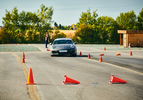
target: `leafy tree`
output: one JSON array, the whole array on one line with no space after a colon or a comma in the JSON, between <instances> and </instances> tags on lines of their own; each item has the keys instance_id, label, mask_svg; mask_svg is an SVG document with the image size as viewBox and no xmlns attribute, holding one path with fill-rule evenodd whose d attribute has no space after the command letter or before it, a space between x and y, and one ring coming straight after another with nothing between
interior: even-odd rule
<instances>
[{"instance_id":1,"label":"leafy tree","mask_svg":"<svg viewBox=\"0 0 143 100\"><path fill-rule=\"evenodd\" d=\"M41 40L44 41L44 38L43 38L47 30L50 29L50 23L52 22L52 18L53 12L54 11L53 7L44 7L46 6L42 4L40 10L37 11L38 14L37 15L40 21L37 26L38 26L38 30L40 31L40 42Z\"/></svg>"},{"instance_id":2,"label":"leafy tree","mask_svg":"<svg viewBox=\"0 0 143 100\"><path fill-rule=\"evenodd\" d=\"M114 19L110 17L105 16L101 16L103 17L99 17L97 20L98 26L98 30L101 40L102 38L102 43L106 43L107 39L109 41L110 40L109 37L111 37L112 32L114 29L114 25L113 27L114 21Z\"/></svg>"},{"instance_id":3,"label":"leafy tree","mask_svg":"<svg viewBox=\"0 0 143 100\"><path fill-rule=\"evenodd\" d=\"M12 12L6 10L6 14L4 18L3 16L3 21L2 21L4 25L4 26L7 30L6 31L10 33L11 36L13 36L12 41L14 42L17 40L14 40L18 38L15 36L18 36L16 32L15 33L15 29L16 31L19 26L19 20L18 22L19 17L18 10L15 6L14 9L13 8Z\"/></svg>"},{"instance_id":4,"label":"leafy tree","mask_svg":"<svg viewBox=\"0 0 143 100\"><path fill-rule=\"evenodd\" d=\"M82 14L80 18L79 17L79 21L76 25L78 29L77 30L75 34L75 37L72 38L76 39L74 40L80 43L94 43L98 41L99 39L99 37L97 31L97 16L98 16L96 12L98 10L93 11L93 13L92 15L89 8L87 11L88 12L82 12Z\"/></svg>"},{"instance_id":5,"label":"leafy tree","mask_svg":"<svg viewBox=\"0 0 143 100\"><path fill-rule=\"evenodd\" d=\"M58 30L56 30L55 33L56 35L61 32Z\"/></svg>"},{"instance_id":6,"label":"leafy tree","mask_svg":"<svg viewBox=\"0 0 143 100\"><path fill-rule=\"evenodd\" d=\"M26 30L27 20L27 15L25 14L28 14L24 11L22 11L19 15L19 26L22 31L25 31Z\"/></svg>"},{"instance_id":7,"label":"leafy tree","mask_svg":"<svg viewBox=\"0 0 143 100\"><path fill-rule=\"evenodd\" d=\"M73 37L74 39L74 41L76 41L80 43L94 43L99 41L99 37L97 32L95 29L94 30L92 25L89 25L81 24L75 34L75 37Z\"/></svg>"},{"instance_id":8,"label":"leafy tree","mask_svg":"<svg viewBox=\"0 0 143 100\"><path fill-rule=\"evenodd\" d=\"M18 14L18 9L16 7L11 11L6 10L6 13L4 17L3 18L3 24L5 28L5 32L2 33L9 34L10 36L8 37L10 37L9 41L12 42L19 42L17 43L26 42L43 41L44 43L44 35L46 32L47 31L51 29L50 26L52 22L53 8L51 7L44 7L46 6L42 4L40 8L41 9L36 12L38 13L27 12L23 11L19 13Z\"/></svg>"},{"instance_id":9,"label":"leafy tree","mask_svg":"<svg viewBox=\"0 0 143 100\"><path fill-rule=\"evenodd\" d=\"M111 32L110 35L110 39L109 37L110 41L109 42L112 43L120 43L120 34L116 32L118 31L116 30L122 30L122 27L118 25L116 21L114 21L112 25L113 27L113 29L109 32ZM108 42L107 42L107 43L108 43Z\"/></svg>"},{"instance_id":10,"label":"leafy tree","mask_svg":"<svg viewBox=\"0 0 143 100\"><path fill-rule=\"evenodd\" d=\"M137 24L137 20L135 12L132 10L133 11L122 13L119 14L121 15L117 17L116 20L118 24L122 26L127 30L133 30L138 29Z\"/></svg>"},{"instance_id":11,"label":"leafy tree","mask_svg":"<svg viewBox=\"0 0 143 100\"><path fill-rule=\"evenodd\" d=\"M2 28L1 30L0 28L0 43L10 43L11 38L12 38L10 34L10 30L8 33L6 30L6 28Z\"/></svg>"},{"instance_id":12,"label":"leafy tree","mask_svg":"<svg viewBox=\"0 0 143 100\"><path fill-rule=\"evenodd\" d=\"M63 28L62 27L60 23L59 25L59 29Z\"/></svg>"},{"instance_id":13,"label":"leafy tree","mask_svg":"<svg viewBox=\"0 0 143 100\"><path fill-rule=\"evenodd\" d=\"M65 27L62 29L68 30L70 29L66 26L62 26Z\"/></svg>"},{"instance_id":14,"label":"leafy tree","mask_svg":"<svg viewBox=\"0 0 143 100\"><path fill-rule=\"evenodd\" d=\"M59 33L59 30L58 32L57 30L58 33L55 34L52 39L52 41L57 38L66 38L66 34L62 33Z\"/></svg>"},{"instance_id":15,"label":"leafy tree","mask_svg":"<svg viewBox=\"0 0 143 100\"><path fill-rule=\"evenodd\" d=\"M139 30L143 30L143 7L142 9L139 13L138 18L137 16L138 20L138 24Z\"/></svg>"},{"instance_id":16,"label":"leafy tree","mask_svg":"<svg viewBox=\"0 0 143 100\"><path fill-rule=\"evenodd\" d=\"M57 29L58 27L58 25L55 21L54 25Z\"/></svg>"},{"instance_id":17,"label":"leafy tree","mask_svg":"<svg viewBox=\"0 0 143 100\"><path fill-rule=\"evenodd\" d=\"M89 8L87 11L88 12L82 12L82 14L80 18L79 17L79 22L77 24L77 28L80 24L91 25L98 23L97 22L96 17L97 19L98 14L95 12L98 10L93 11L93 12L92 16Z\"/></svg>"}]
</instances>

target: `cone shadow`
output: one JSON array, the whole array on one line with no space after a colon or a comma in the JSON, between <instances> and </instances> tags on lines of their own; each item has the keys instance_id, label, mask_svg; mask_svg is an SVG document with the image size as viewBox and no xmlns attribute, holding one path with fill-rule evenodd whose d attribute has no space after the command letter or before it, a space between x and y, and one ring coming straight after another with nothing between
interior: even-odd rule
<instances>
[{"instance_id":1,"label":"cone shadow","mask_svg":"<svg viewBox=\"0 0 143 100\"><path fill-rule=\"evenodd\" d=\"M111 83L114 84L127 84L125 83Z\"/></svg>"},{"instance_id":2,"label":"cone shadow","mask_svg":"<svg viewBox=\"0 0 143 100\"><path fill-rule=\"evenodd\" d=\"M79 84L70 83L66 83L63 85L77 85Z\"/></svg>"}]
</instances>

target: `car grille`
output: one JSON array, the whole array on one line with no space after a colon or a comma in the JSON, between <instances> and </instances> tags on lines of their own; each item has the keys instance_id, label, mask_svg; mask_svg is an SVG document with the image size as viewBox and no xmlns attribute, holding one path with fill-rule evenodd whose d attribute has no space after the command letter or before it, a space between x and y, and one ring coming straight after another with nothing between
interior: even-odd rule
<instances>
[{"instance_id":1,"label":"car grille","mask_svg":"<svg viewBox=\"0 0 143 100\"><path fill-rule=\"evenodd\" d=\"M69 50L66 52L67 54L71 53L75 53L75 50ZM62 53L58 51L52 51L52 53L56 53L63 54L63 51Z\"/></svg>"}]
</instances>

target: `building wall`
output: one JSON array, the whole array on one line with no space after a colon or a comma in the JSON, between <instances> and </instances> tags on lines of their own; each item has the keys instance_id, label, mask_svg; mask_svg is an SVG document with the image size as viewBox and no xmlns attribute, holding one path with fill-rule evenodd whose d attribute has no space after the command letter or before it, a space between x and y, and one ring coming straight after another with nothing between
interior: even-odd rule
<instances>
[{"instance_id":1,"label":"building wall","mask_svg":"<svg viewBox=\"0 0 143 100\"><path fill-rule=\"evenodd\" d=\"M128 42L129 44L128 39L128 34L123 34L123 47L128 47Z\"/></svg>"},{"instance_id":2,"label":"building wall","mask_svg":"<svg viewBox=\"0 0 143 100\"><path fill-rule=\"evenodd\" d=\"M123 43L123 47L129 47L129 42L132 48L133 47L137 47L138 46L143 47L143 30L119 30L117 31L119 34L123 34L123 41L122 39ZM121 36L120 39L121 41ZM120 44L121 46L121 43Z\"/></svg>"},{"instance_id":3,"label":"building wall","mask_svg":"<svg viewBox=\"0 0 143 100\"><path fill-rule=\"evenodd\" d=\"M131 47L140 46L142 46L143 48L143 34L128 34L128 43L131 43Z\"/></svg>"}]
</instances>

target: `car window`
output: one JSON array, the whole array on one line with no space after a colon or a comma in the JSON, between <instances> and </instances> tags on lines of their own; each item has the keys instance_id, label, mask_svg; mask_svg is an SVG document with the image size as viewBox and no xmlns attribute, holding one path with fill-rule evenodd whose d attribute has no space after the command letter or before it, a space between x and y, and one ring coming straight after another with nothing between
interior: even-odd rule
<instances>
[{"instance_id":1,"label":"car window","mask_svg":"<svg viewBox=\"0 0 143 100\"><path fill-rule=\"evenodd\" d=\"M74 43L70 40L55 40L53 44L72 44Z\"/></svg>"}]
</instances>

